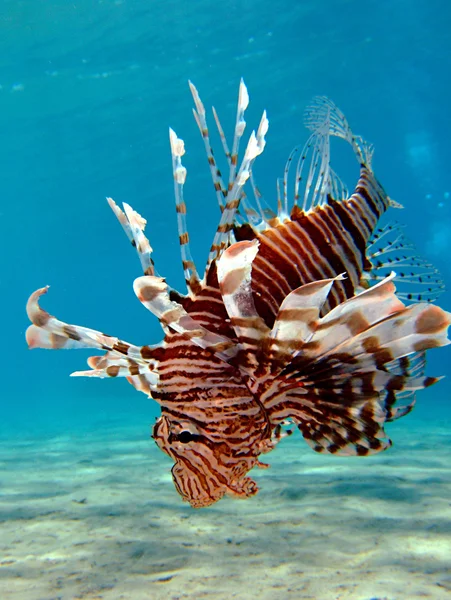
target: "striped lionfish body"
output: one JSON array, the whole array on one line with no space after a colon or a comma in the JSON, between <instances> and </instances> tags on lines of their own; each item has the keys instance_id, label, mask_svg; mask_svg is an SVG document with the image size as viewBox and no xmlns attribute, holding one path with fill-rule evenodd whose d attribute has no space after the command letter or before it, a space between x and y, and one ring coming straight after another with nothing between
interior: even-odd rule
<instances>
[{"instance_id":1,"label":"striped lionfish body","mask_svg":"<svg viewBox=\"0 0 451 600\"><path fill-rule=\"evenodd\" d=\"M386 449L390 444L383 425L406 414L413 408L414 392L437 381L424 375L426 350L448 344L447 332L451 315L430 302L442 286L436 271L416 255L397 227L376 228L379 219L389 206L398 206L386 194L372 173L372 148L353 134L343 114L328 99L318 97L306 113L306 123L312 134L301 151L293 150L278 186L277 214L265 208L252 174L254 160L263 152L268 124L265 112L256 133L250 135L242 160L238 160L239 145L245 129L244 112L249 102L246 88L241 81L233 146L230 150L217 115L213 110L229 168L228 181L224 181L213 156L204 107L193 85L194 114L204 141L221 214L203 278L199 276L190 254L183 196L186 170L182 163L184 144L171 129L170 134L178 224L188 295L179 294L155 275L150 245L144 233L146 221L126 203L121 210L111 198L109 204L137 252L144 274L134 281L134 291L145 307L158 317L166 336L160 345L139 347L87 328L67 324L46 313L37 303L47 287L34 292L26 305L31 324L26 333L30 348L96 348L104 353L88 359L90 369L73 375L127 378L131 384L161 404L161 414L152 431L157 445L175 461L172 472L177 491L194 507L208 506L226 494L247 497L257 493L257 486L247 473L255 466L265 467L258 457L272 449L296 425L314 451L336 454L365 455ZM360 167L360 177L351 195L330 167L330 136L342 138L352 146ZM249 202L244 187L249 186L255 201ZM412 292L409 286L415 283L424 291Z\"/></svg>"}]
</instances>

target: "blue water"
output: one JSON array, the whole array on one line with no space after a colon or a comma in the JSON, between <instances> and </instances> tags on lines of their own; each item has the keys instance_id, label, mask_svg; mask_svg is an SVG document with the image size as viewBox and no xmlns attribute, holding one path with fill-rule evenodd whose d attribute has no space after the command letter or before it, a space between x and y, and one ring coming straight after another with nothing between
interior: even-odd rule
<instances>
[{"instance_id":1,"label":"blue water","mask_svg":"<svg viewBox=\"0 0 451 600\"><path fill-rule=\"evenodd\" d=\"M144 440L158 408L124 381L68 378L70 372L85 368L86 352L27 351L24 336L27 324L24 305L31 291L50 283L51 288L41 305L65 321L90 326L138 344L155 343L162 337L158 323L135 299L131 281L140 274L138 261L104 199L108 196L128 202L149 221L147 229L158 270L176 289L185 290L178 246L168 134L169 125L186 141L188 178L185 190L194 257L203 264L219 217L201 140L191 114L192 101L186 81L194 81L206 106L216 105L226 131L232 131L239 78L244 77L252 100L246 120L256 126L262 110L267 109L270 121L267 146L254 172L267 201L275 201L275 178L281 175L290 149L306 138L301 112L313 95L326 94L345 112L354 130L375 144L375 170L389 195L406 206L396 217L408 225L408 234L421 250L441 271L451 290L451 182L450 178L451 100L451 40L449 33L451 6L442 0L336 0L314 1L200 0L32 1L3 0L0 6L0 166L2 366L0 436L20 440L61 433L99 432L111 425L141 427ZM451 420L450 385L446 380L420 395L415 412L399 425L423 427L425 437L430 424ZM450 374L451 353L448 348L430 356L430 374ZM451 292L440 297L440 306L451 309Z\"/></svg>"},{"instance_id":2,"label":"blue water","mask_svg":"<svg viewBox=\"0 0 451 600\"><path fill-rule=\"evenodd\" d=\"M451 64L448 18L451 9L441 1L356 2L350 1L262 3L250 0L241 2L48 2L45 7L33 2L4 2L0 5L2 29L0 40L0 144L2 233L1 272L4 357L1 428L4 433L82 425L99 417L141 418L156 409L124 382L69 379L67 374L84 366L84 353L54 353L26 350L23 336L27 323L23 305L31 291L45 284L53 286L42 305L66 321L84 324L139 343L157 342L160 338L159 325L134 298L131 284L140 267L103 198L129 202L149 220L148 230L159 270L176 287L183 288L176 233L168 136L169 125L186 141L188 177L186 190L195 257L203 262L218 218L202 147L191 113L192 102L186 80L194 80L206 105L216 105L229 132L233 123L238 80L243 75L252 98L247 122L256 124L262 109L267 108L271 124L267 147L255 171L260 186L269 202L275 198L275 178L281 175L289 150L305 138L301 111L314 94L327 94L343 109L355 130L374 143L376 172L391 196L406 205L401 217L420 249L451 279L449 259L451 228L451 200L442 197L451 187L449 176L450 102L451 89L447 77ZM440 352L439 372L445 372L450 353ZM445 308L451 306L449 293L440 300ZM433 393L443 394L445 383Z\"/></svg>"}]
</instances>

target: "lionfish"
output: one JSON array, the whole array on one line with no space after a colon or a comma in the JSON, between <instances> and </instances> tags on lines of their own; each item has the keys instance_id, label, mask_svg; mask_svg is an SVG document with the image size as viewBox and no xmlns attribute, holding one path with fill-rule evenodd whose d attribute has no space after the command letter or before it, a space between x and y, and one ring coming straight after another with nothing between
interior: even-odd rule
<instances>
[{"instance_id":1,"label":"lionfish","mask_svg":"<svg viewBox=\"0 0 451 600\"><path fill-rule=\"evenodd\" d=\"M256 132L251 133L241 160L238 149L246 127L244 116L250 98L241 80L233 141L230 149L215 109L214 116L228 164L228 180L222 177L213 154L204 106L195 87L190 83L195 106L193 113L203 139L221 214L202 279L190 254L183 190L187 172L182 163L185 143L170 129L170 138L180 245L187 288L186 296L170 288L163 277L156 276L150 244L144 233L146 221L126 203L122 209L109 197L108 202L139 257L144 275L134 280L133 288L140 302L159 319L165 338L159 345L140 347L91 329L64 323L40 308L39 300L49 287L33 292L26 308L32 324L25 335L30 348L94 348L105 352L87 359L90 370L74 372L73 376L122 377L160 404L161 412L151 434L159 448L173 459L172 475L177 492L194 507L206 507L226 495L249 498L259 490L247 473L254 467L267 467L258 459L297 427L314 452L365 456L390 447L384 424L405 415L413 408L415 391L433 385L438 378L425 376L425 351L446 345L451 314L430 303L443 286L437 272L408 245L397 226L375 229L379 219L389 206L401 206L389 198L373 174L371 146L353 133L345 117L331 101L319 96L306 111L305 122L311 133L305 146L292 151L277 189L277 214L266 208L252 173L255 159L264 151L268 122L265 111ZM351 195L330 166L330 137L341 138L351 146L359 165L359 178ZM396 291L395 282L421 285L422 292Z\"/></svg>"}]
</instances>

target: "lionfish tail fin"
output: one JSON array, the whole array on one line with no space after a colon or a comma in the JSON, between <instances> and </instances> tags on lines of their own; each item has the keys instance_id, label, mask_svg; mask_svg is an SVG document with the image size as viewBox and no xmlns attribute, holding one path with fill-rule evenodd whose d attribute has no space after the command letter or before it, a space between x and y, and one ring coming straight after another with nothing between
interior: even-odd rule
<instances>
[{"instance_id":1,"label":"lionfish tail fin","mask_svg":"<svg viewBox=\"0 0 451 600\"><path fill-rule=\"evenodd\" d=\"M106 351L104 355L91 357L87 360L91 370L74 372L71 376L110 377L126 377L137 389L141 389L150 395L151 390L156 388L158 381L158 362L153 356L153 349L147 346L139 347L92 329L76 325L67 324L55 318L40 307L39 298L48 292L48 286L35 291L30 297L27 304L27 314L32 323L27 329L26 338L29 348L60 349L98 349Z\"/></svg>"},{"instance_id":2,"label":"lionfish tail fin","mask_svg":"<svg viewBox=\"0 0 451 600\"><path fill-rule=\"evenodd\" d=\"M415 391L433 385L439 378L424 376L425 350L450 344L447 333L451 320L451 314L433 305L423 303L407 307L396 297L392 275L377 285L340 304L323 317L310 322L311 335L281 372L284 383L270 402L273 423L289 417L297 423L307 442L318 452L365 455L383 450L391 444L384 430L385 423L403 416L412 410Z\"/></svg>"}]
</instances>

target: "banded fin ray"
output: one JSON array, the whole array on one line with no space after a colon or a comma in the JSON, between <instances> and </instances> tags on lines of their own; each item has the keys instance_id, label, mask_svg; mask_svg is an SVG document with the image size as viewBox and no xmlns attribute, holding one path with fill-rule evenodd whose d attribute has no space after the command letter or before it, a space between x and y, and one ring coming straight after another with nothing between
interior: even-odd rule
<instances>
[{"instance_id":1,"label":"banded fin ray","mask_svg":"<svg viewBox=\"0 0 451 600\"><path fill-rule=\"evenodd\" d=\"M409 355L390 362L384 366L387 371L396 375L400 375L419 378L425 376L426 359L426 351L416 352ZM387 422L393 421L407 415L414 407L416 399L414 391L408 390L404 390L400 392L388 392L385 399L385 404L387 412Z\"/></svg>"},{"instance_id":2,"label":"banded fin ray","mask_svg":"<svg viewBox=\"0 0 451 600\"><path fill-rule=\"evenodd\" d=\"M248 222L252 224L255 228L259 229L263 223L276 216L272 210L267 206L263 207L263 200L262 195L256 184L253 172L251 171L249 179L254 199L257 209L255 209L247 199L244 189L241 194L240 201L240 205L236 210L235 223L244 224ZM229 168L229 173L232 173L233 165L236 165L238 161L239 142L234 141L234 153L231 152L217 112L213 105L212 110L225 155ZM199 128L203 134L204 140L208 138L208 146L207 155L210 165L214 164L216 175L212 173L213 182L216 190L220 190L223 198L227 196L228 192L225 188L221 178L221 174L213 157L213 151L211 147L208 135L208 128L204 130L199 125ZM243 118L244 114L237 110L237 117L235 127L235 133L240 139L244 131L245 123ZM234 239L233 232L230 232L230 243L233 243ZM224 207L223 202L220 199L219 204L222 213Z\"/></svg>"},{"instance_id":3,"label":"banded fin ray","mask_svg":"<svg viewBox=\"0 0 451 600\"><path fill-rule=\"evenodd\" d=\"M296 289L288 295L282 303L271 331L271 358L283 363L293 358L304 345L314 334L321 310L334 283L344 278L342 274L335 278L322 280L306 284Z\"/></svg>"},{"instance_id":4,"label":"banded fin ray","mask_svg":"<svg viewBox=\"0 0 451 600\"><path fill-rule=\"evenodd\" d=\"M304 125L314 133L327 121L329 125L329 131L332 136L338 137L348 142L352 147L360 163L365 165L369 168L371 168L374 150L373 146L369 144L359 136L354 134L343 112L328 98L324 96L316 96L308 107L304 110Z\"/></svg>"},{"instance_id":5,"label":"banded fin ray","mask_svg":"<svg viewBox=\"0 0 451 600\"><path fill-rule=\"evenodd\" d=\"M190 249L189 234L186 222L186 207L183 192L187 174L187 169L183 166L181 157L185 154L185 148L183 140L177 137L176 133L170 128L169 133L173 168L174 188L174 192L176 204L177 221L182 263L183 268L188 291L192 295L199 291L200 285L200 280Z\"/></svg>"},{"instance_id":6,"label":"banded fin ray","mask_svg":"<svg viewBox=\"0 0 451 600\"><path fill-rule=\"evenodd\" d=\"M396 296L392 280L388 279L367 291L359 294L334 309L312 326L313 334L292 359L288 359L284 369L279 376L279 383L271 384L261 397L273 423L290 418L296 423L307 441L317 451L338 454L366 454L386 449L391 443L383 430L385 422L396 419L410 411L414 400L412 392L434 384L439 378L424 376L424 351L433 347L445 346L450 343L446 334L451 321L451 314L433 305L423 304L405 307ZM397 401L408 403L396 407Z\"/></svg>"},{"instance_id":7,"label":"banded fin ray","mask_svg":"<svg viewBox=\"0 0 451 600\"><path fill-rule=\"evenodd\" d=\"M212 262L220 257L222 253L229 245L230 235L234 225L236 213L239 206L244 186L251 174L253 164L257 156L262 153L265 145L265 135L268 129L268 120L264 111L257 133L252 132L247 145L243 158L232 185L227 194L227 199L211 248L206 269L208 270Z\"/></svg>"},{"instance_id":8,"label":"banded fin ray","mask_svg":"<svg viewBox=\"0 0 451 600\"><path fill-rule=\"evenodd\" d=\"M361 288L361 272L369 265L365 254L367 244L379 218L390 205L390 200L374 176L371 165L372 148L353 133L338 108L332 102L314 104L309 110L306 122L312 133L299 158L296 169L293 199L290 207L287 197L288 175L294 154L290 157L285 170L283 184L282 216L289 211L289 218L271 220L259 231L250 224L235 227L236 241L256 239L260 242L260 249L253 266L254 271L253 288L257 310L271 328L282 302L291 291L309 282L332 278L346 272L347 278L334 284L323 310L324 314ZM330 148L329 137L336 134L352 146L360 167L360 176L352 195L345 197L347 191L330 166Z\"/></svg>"},{"instance_id":9,"label":"banded fin ray","mask_svg":"<svg viewBox=\"0 0 451 600\"><path fill-rule=\"evenodd\" d=\"M440 272L430 263L418 255L415 245L405 236L403 231L404 227L398 223L394 222L377 229L373 234L369 242L367 250L367 257L372 267L362 275L362 285L369 285L384 278L389 270L396 270L397 274L396 279L398 297L407 302L434 302L445 288Z\"/></svg>"},{"instance_id":10,"label":"banded fin ray","mask_svg":"<svg viewBox=\"0 0 451 600\"><path fill-rule=\"evenodd\" d=\"M211 145L209 131L206 116L205 108L197 90L193 83L189 80L189 85L195 106L193 113L196 123L203 139L211 175L219 207L222 213L225 207L225 199L227 195L227 189L224 184L221 173L215 161L213 149ZM224 132L219 124L218 129L227 158L230 160L230 156L225 139ZM213 112L217 125L219 122L216 112L213 108ZM241 111L244 113L242 106ZM240 82L240 90L242 85Z\"/></svg>"},{"instance_id":11,"label":"banded fin ray","mask_svg":"<svg viewBox=\"0 0 451 600\"><path fill-rule=\"evenodd\" d=\"M154 275L154 265L151 257L152 253L152 249L148 240L144 233L145 228L147 221L127 204L123 203L124 211L116 204L112 198L107 198L108 203L113 212L121 225L130 242L135 248L138 254L144 275Z\"/></svg>"},{"instance_id":12,"label":"banded fin ray","mask_svg":"<svg viewBox=\"0 0 451 600\"><path fill-rule=\"evenodd\" d=\"M163 328L167 334L170 329L183 335L199 347L210 350L223 360L227 361L237 354L238 349L235 343L229 339L206 329L186 312L182 305L170 299L166 282L163 278L152 276L142 276L135 280L133 286L136 295L143 305L158 318Z\"/></svg>"},{"instance_id":13,"label":"banded fin ray","mask_svg":"<svg viewBox=\"0 0 451 600\"><path fill-rule=\"evenodd\" d=\"M238 150L246 125L244 114L249 102L249 96L243 80L241 80L239 91L234 138L229 163L229 180L226 197L222 200L224 185L214 161L208 131L204 108L197 90L191 82L190 87L196 107L194 112L198 126L205 143L213 180L221 209L221 217L210 251L205 272L208 272L210 265L221 256L222 252L230 245L230 236L243 193L243 188L251 175L252 167L256 157L263 152L266 143L265 136L268 130L269 123L264 110L257 132L253 131L249 137L242 161L238 168Z\"/></svg>"},{"instance_id":14,"label":"banded fin ray","mask_svg":"<svg viewBox=\"0 0 451 600\"><path fill-rule=\"evenodd\" d=\"M158 361L152 357L157 347L144 346L139 347L119 339L89 328L68 324L59 320L42 309L39 304L39 298L48 292L48 286L35 291L30 297L27 304L27 314L32 323L27 329L26 338L29 348L60 349L90 349L94 348L107 351L104 356L88 358L88 363L94 371L77 371L71 375L76 376L115 377L119 376L130 377L141 375L148 381L149 391L157 386L158 378Z\"/></svg>"},{"instance_id":15,"label":"banded fin ray","mask_svg":"<svg viewBox=\"0 0 451 600\"><path fill-rule=\"evenodd\" d=\"M384 313L382 302L378 305L381 311L375 322L368 321L364 303L359 300L368 295L364 292L344 303L351 307L345 320L340 318L340 305L334 309L319 321L316 331L299 356L294 358L286 371L293 372L297 370L299 361L304 371L307 367L317 374L324 373L325 377L343 376L356 370L357 364L359 373L370 373L375 370L384 370L390 377L404 377L387 371L385 365L389 363L392 367L394 361L406 356L433 348L448 345L447 330L450 324L451 314L434 305L424 303L405 307L394 295L394 290L392 295L394 302ZM386 293L388 281L380 284L377 290L382 293Z\"/></svg>"},{"instance_id":16,"label":"banded fin ray","mask_svg":"<svg viewBox=\"0 0 451 600\"><path fill-rule=\"evenodd\" d=\"M301 154L296 168L294 192L293 205L293 209L298 208L299 190L302 179L303 169L309 157L310 150L312 154L310 161L308 172L305 182L304 196L301 210L305 213L313 209L317 206L321 206L327 201L328 195L332 190L332 178L330 166L330 123L329 114L326 114L324 118L318 125L307 142ZM284 176L284 193L286 210L288 211L287 192L286 176Z\"/></svg>"},{"instance_id":17,"label":"banded fin ray","mask_svg":"<svg viewBox=\"0 0 451 600\"><path fill-rule=\"evenodd\" d=\"M244 241L233 244L225 251L217 262L218 279L221 293L231 324L239 341L239 346L242 351L239 357L240 368L248 368L249 364L257 365L259 355L263 349L262 345L269 333L269 329L256 311L253 298L251 285L252 263L258 251L258 241L250 242Z\"/></svg>"}]
</instances>

